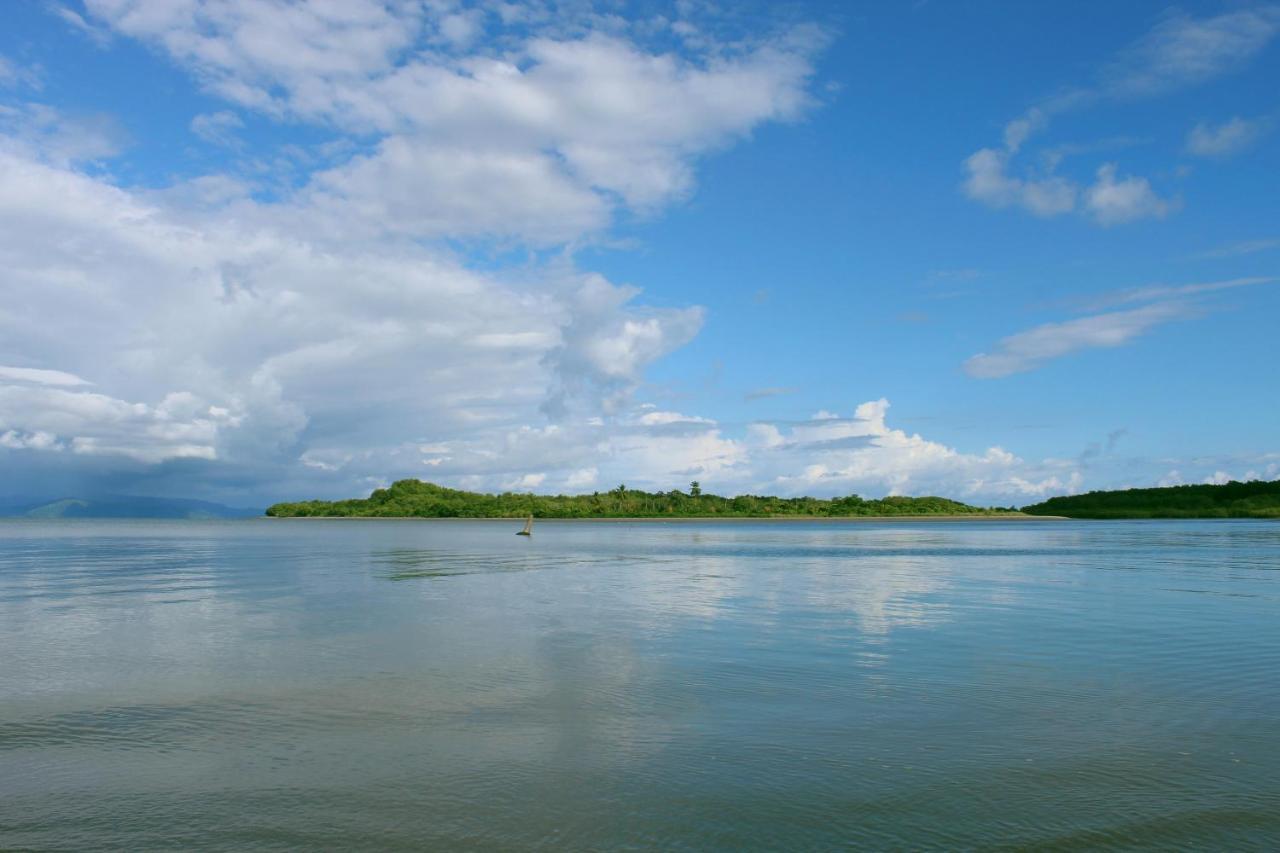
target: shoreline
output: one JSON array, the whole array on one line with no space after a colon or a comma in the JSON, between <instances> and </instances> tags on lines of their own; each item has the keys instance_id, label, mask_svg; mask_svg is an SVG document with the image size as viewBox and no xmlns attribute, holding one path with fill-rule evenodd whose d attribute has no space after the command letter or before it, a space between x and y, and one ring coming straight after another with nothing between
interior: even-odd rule
<instances>
[{"instance_id":1,"label":"shoreline","mask_svg":"<svg viewBox=\"0 0 1280 853\"><path fill-rule=\"evenodd\" d=\"M708 522L719 523L802 523L922 522L1005 521L1062 521L1073 520L1065 516L1041 516L1021 514L993 515L948 514L944 515L848 516L765 516L751 517L745 516L667 517L657 516L560 518L534 517L535 523L644 523L683 524ZM430 517L408 516L262 516L257 520L285 521L292 520L315 521L391 521L505 523L523 522L527 516L503 517Z\"/></svg>"}]
</instances>

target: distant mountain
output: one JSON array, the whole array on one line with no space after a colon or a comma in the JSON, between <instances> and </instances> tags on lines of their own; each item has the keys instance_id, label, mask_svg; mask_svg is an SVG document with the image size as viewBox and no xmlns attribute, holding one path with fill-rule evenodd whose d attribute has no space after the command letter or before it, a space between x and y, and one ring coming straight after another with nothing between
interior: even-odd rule
<instances>
[{"instance_id":1,"label":"distant mountain","mask_svg":"<svg viewBox=\"0 0 1280 853\"><path fill-rule=\"evenodd\" d=\"M1090 492L1086 494L1051 498L1039 504L1023 507L1022 512L1033 515L1050 515L1092 519L1154 518L1280 518L1280 481L1232 482L1220 485L1185 485L1169 487Z\"/></svg>"},{"instance_id":2,"label":"distant mountain","mask_svg":"<svg viewBox=\"0 0 1280 853\"><path fill-rule=\"evenodd\" d=\"M103 496L92 498L65 498L34 506L8 507L4 515L33 518L121 518L206 519L227 519L257 517L264 512L260 509L235 508L216 503L196 500L129 496Z\"/></svg>"}]
</instances>

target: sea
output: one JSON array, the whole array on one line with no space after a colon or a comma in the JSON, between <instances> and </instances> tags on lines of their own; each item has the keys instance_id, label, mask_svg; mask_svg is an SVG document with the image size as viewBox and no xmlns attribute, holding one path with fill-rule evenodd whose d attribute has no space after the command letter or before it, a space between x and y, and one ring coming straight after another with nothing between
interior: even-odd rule
<instances>
[{"instance_id":1,"label":"sea","mask_svg":"<svg viewBox=\"0 0 1280 853\"><path fill-rule=\"evenodd\" d=\"M1264 521L537 522L530 538L512 521L254 519L234 521L0 521L0 850L643 850L1280 849L1280 523Z\"/></svg>"}]
</instances>

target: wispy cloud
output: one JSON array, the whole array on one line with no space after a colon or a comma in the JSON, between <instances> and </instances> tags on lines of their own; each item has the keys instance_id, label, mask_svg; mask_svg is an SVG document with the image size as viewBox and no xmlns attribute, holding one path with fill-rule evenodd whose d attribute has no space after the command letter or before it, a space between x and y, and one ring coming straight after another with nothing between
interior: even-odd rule
<instances>
[{"instance_id":1,"label":"wispy cloud","mask_svg":"<svg viewBox=\"0 0 1280 853\"><path fill-rule=\"evenodd\" d=\"M1108 96L1121 98L1157 95L1179 88L1200 83L1236 69L1263 48L1280 30L1280 6L1264 5L1230 12L1198 20L1182 13L1168 17L1122 53L1103 70L1100 89Z\"/></svg>"},{"instance_id":2,"label":"wispy cloud","mask_svg":"<svg viewBox=\"0 0 1280 853\"><path fill-rule=\"evenodd\" d=\"M1246 255L1265 251L1280 248L1280 238L1273 238L1238 242L1197 253L1191 257L1199 259L1212 259L1234 257Z\"/></svg>"},{"instance_id":3,"label":"wispy cloud","mask_svg":"<svg viewBox=\"0 0 1280 853\"><path fill-rule=\"evenodd\" d=\"M236 133L245 126L243 120L233 112L224 110L195 116L190 123L191 131L206 142L228 148L238 148L243 146L243 142Z\"/></svg>"},{"instance_id":4,"label":"wispy cloud","mask_svg":"<svg viewBox=\"0 0 1280 853\"><path fill-rule=\"evenodd\" d=\"M27 103L17 106L0 105L0 146L51 164L65 166L101 160L117 156L127 145L128 135L117 119L107 114L69 114L44 104Z\"/></svg>"},{"instance_id":5,"label":"wispy cloud","mask_svg":"<svg viewBox=\"0 0 1280 853\"><path fill-rule=\"evenodd\" d=\"M48 6L49 10L76 31L100 47L104 47L112 41L111 32L106 28L92 24L77 12L70 8L56 3L50 3Z\"/></svg>"},{"instance_id":6,"label":"wispy cloud","mask_svg":"<svg viewBox=\"0 0 1280 853\"><path fill-rule=\"evenodd\" d=\"M1062 157L1055 149L1047 153L1044 169L1019 174L1012 165L1029 140L1046 129L1054 116L1087 108L1099 102L1154 96L1203 82L1241 67L1280 31L1280 6L1266 5L1199 19L1180 14L1166 18L1104 66L1091 84L1068 89L1044 99L1005 125L1001 147L980 148L962 163L966 177L961 187L969 198L995 208L1019 208L1045 218L1078 211L1104 226L1168 215L1179 203L1159 196L1145 177L1133 176L1118 179L1115 164L1101 165L1093 185L1086 187L1053 172ZM1240 120L1217 129L1205 127L1194 131L1188 146L1219 157L1248 145L1257 129Z\"/></svg>"},{"instance_id":7,"label":"wispy cloud","mask_svg":"<svg viewBox=\"0 0 1280 853\"><path fill-rule=\"evenodd\" d=\"M1277 282L1280 278L1269 276L1253 276L1220 281L1174 286L1156 285L1119 291L1105 296L1090 303L1091 310L1100 310L1119 305L1185 297L1225 290Z\"/></svg>"},{"instance_id":8,"label":"wispy cloud","mask_svg":"<svg viewBox=\"0 0 1280 853\"><path fill-rule=\"evenodd\" d=\"M10 88L22 86L37 89L41 88L41 74L38 68L20 65L0 54L0 88Z\"/></svg>"},{"instance_id":9,"label":"wispy cloud","mask_svg":"<svg viewBox=\"0 0 1280 853\"><path fill-rule=\"evenodd\" d=\"M797 389L793 387L764 387L749 391L744 396L744 400L751 401L796 393Z\"/></svg>"},{"instance_id":10,"label":"wispy cloud","mask_svg":"<svg viewBox=\"0 0 1280 853\"><path fill-rule=\"evenodd\" d=\"M0 381L8 380L41 385L58 386L76 386L92 384L76 375L62 371L46 369L0 366Z\"/></svg>"},{"instance_id":11,"label":"wispy cloud","mask_svg":"<svg viewBox=\"0 0 1280 853\"><path fill-rule=\"evenodd\" d=\"M1040 368L1047 362L1082 350L1120 346L1158 325L1188 316L1190 312L1187 306L1174 302L1154 304L1131 310L1105 313L1058 323L1048 323L1002 339L993 353L978 353L964 362L963 369L971 377L984 379L999 378Z\"/></svg>"},{"instance_id":12,"label":"wispy cloud","mask_svg":"<svg viewBox=\"0 0 1280 853\"><path fill-rule=\"evenodd\" d=\"M1043 324L1000 340L993 352L976 354L964 362L963 369L971 377L985 379L999 378L1036 369L1050 361L1083 350L1121 346L1162 324L1195 316L1203 310L1196 297L1226 290L1278 282L1280 277L1244 277L1229 280L1181 285L1156 285L1113 292L1087 302L1087 309L1097 313L1067 321ZM1141 307L1116 311L1108 309L1136 303L1148 303Z\"/></svg>"},{"instance_id":13,"label":"wispy cloud","mask_svg":"<svg viewBox=\"0 0 1280 853\"><path fill-rule=\"evenodd\" d=\"M1246 120L1237 116L1224 123L1216 126L1203 122L1199 123L1189 132L1185 147L1189 153L1203 157L1224 158L1240 152L1251 146L1269 130L1270 122L1265 119Z\"/></svg>"}]
</instances>

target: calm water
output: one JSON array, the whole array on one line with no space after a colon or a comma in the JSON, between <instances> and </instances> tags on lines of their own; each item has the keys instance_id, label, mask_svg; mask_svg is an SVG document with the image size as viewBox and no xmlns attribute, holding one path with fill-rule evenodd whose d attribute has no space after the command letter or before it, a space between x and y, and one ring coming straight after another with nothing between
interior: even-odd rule
<instances>
[{"instance_id":1,"label":"calm water","mask_svg":"<svg viewBox=\"0 0 1280 853\"><path fill-rule=\"evenodd\" d=\"M865 524L539 524L531 540L512 535L519 524L397 521L45 522L0 522L0 848L440 848L447 849L1120 847L1280 848L1280 524L1264 522L996 522Z\"/></svg>"}]
</instances>

